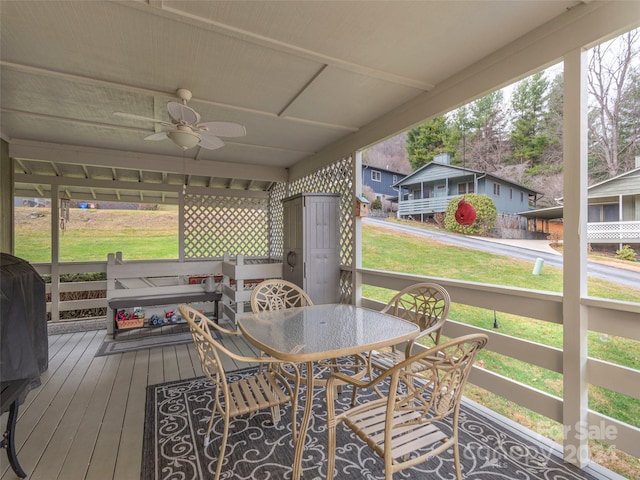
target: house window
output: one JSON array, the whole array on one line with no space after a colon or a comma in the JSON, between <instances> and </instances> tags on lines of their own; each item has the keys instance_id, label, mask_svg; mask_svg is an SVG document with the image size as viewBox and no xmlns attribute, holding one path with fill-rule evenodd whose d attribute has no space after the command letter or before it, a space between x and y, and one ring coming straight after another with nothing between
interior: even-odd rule
<instances>
[{"instance_id":1,"label":"house window","mask_svg":"<svg viewBox=\"0 0 640 480\"><path fill-rule=\"evenodd\" d=\"M500 185L496 183L494 183L493 186L493 192L494 196L499 196L500 194Z\"/></svg>"},{"instance_id":2,"label":"house window","mask_svg":"<svg viewBox=\"0 0 640 480\"><path fill-rule=\"evenodd\" d=\"M371 170L371 179L372 181L381 182L381 171Z\"/></svg>"},{"instance_id":3,"label":"house window","mask_svg":"<svg viewBox=\"0 0 640 480\"><path fill-rule=\"evenodd\" d=\"M394 184L398 181L398 177L397 175L393 175L392 179L392 183Z\"/></svg>"},{"instance_id":4,"label":"house window","mask_svg":"<svg viewBox=\"0 0 640 480\"><path fill-rule=\"evenodd\" d=\"M513 198L513 190L511 187L509 190L509 199L512 200Z\"/></svg>"},{"instance_id":5,"label":"house window","mask_svg":"<svg viewBox=\"0 0 640 480\"><path fill-rule=\"evenodd\" d=\"M619 208L617 204L607 204L603 206L603 216L604 222L615 222L619 221Z\"/></svg>"},{"instance_id":6,"label":"house window","mask_svg":"<svg viewBox=\"0 0 640 480\"><path fill-rule=\"evenodd\" d=\"M588 205L588 221L593 223L598 222L615 222L619 221L619 209L618 204L603 204L599 205Z\"/></svg>"},{"instance_id":7,"label":"house window","mask_svg":"<svg viewBox=\"0 0 640 480\"><path fill-rule=\"evenodd\" d=\"M458 194L462 194L473 193L474 191L474 184L473 182L469 182L467 183L462 183L458 184Z\"/></svg>"},{"instance_id":8,"label":"house window","mask_svg":"<svg viewBox=\"0 0 640 480\"><path fill-rule=\"evenodd\" d=\"M521 203L524 203L524 192L520 192L520 199Z\"/></svg>"}]
</instances>

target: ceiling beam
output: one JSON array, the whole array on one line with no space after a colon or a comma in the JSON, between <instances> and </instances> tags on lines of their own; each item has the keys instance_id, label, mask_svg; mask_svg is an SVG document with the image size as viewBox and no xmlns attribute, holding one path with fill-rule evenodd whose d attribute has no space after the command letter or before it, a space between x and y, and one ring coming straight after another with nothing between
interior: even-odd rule
<instances>
[{"instance_id":1,"label":"ceiling beam","mask_svg":"<svg viewBox=\"0 0 640 480\"><path fill-rule=\"evenodd\" d=\"M119 181L49 176L37 175L15 174L15 184L40 184L56 186L60 188L67 189L71 187L91 188L115 190L116 192L125 191L162 192L176 193L182 191L183 184L174 184L146 183ZM263 191L220 188L213 188L189 186L190 192L209 195L226 196L233 196L249 198L269 198L269 192Z\"/></svg>"},{"instance_id":2,"label":"ceiling beam","mask_svg":"<svg viewBox=\"0 0 640 480\"><path fill-rule=\"evenodd\" d=\"M32 141L14 140L9 146L9 155L13 158L20 158L78 165L82 164L133 170L138 168L149 171L182 174L183 170L182 166L184 161L186 172L194 175L209 176L214 172L216 176L258 180L263 181L288 182L288 170L283 167L275 167L226 162L208 161L196 161L190 158L184 159L182 157L135 153L115 150Z\"/></svg>"}]
</instances>

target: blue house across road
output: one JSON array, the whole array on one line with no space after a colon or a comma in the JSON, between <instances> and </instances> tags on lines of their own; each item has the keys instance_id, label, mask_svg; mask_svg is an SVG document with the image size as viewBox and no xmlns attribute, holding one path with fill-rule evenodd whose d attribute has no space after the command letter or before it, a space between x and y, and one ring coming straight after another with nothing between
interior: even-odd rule
<instances>
[{"instance_id":1,"label":"blue house across road","mask_svg":"<svg viewBox=\"0 0 640 480\"><path fill-rule=\"evenodd\" d=\"M362 180L363 186L367 186L373 191L375 198L381 200L384 204L386 200L392 205L398 201L398 189L393 185L406 177L406 174L386 169L363 164L362 167Z\"/></svg>"},{"instance_id":2,"label":"blue house across road","mask_svg":"<svg viewBox=\"0 0 640 480\"><path fill-rule=\"evenodd\" d=\"M398 207L398 218L405 218L411 217L423 221L433 219L434 215L445 212L448 204L452 199L468 193L484 194L490 197L493 201L499 214L516 215L520 212L536 208L537 200L542 194L529 188L499 177L489 173L458 166L451 165L448 154L442 154L435 157L433 161L427 164L393 185L400 191ZM526 228L526 222L523 218L523 228Z\"/></svg>"}]
</instances>

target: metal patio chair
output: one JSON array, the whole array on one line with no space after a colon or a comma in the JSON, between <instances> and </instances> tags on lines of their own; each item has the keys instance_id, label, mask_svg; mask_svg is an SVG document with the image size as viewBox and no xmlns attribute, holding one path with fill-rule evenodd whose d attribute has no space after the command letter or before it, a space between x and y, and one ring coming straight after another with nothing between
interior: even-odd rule
<instances>
[{"instance_id":1,"label":"metal patio chair","mask_svg":"<svg viewBox=\"0 0 640 480\"><path fill-rule=\"evenodd\" d=\"M394 473L422 463L430 458L453 448L455 471L458 480L462 479L458 441L458 417L462 392L478 351L487 343L488 337L483 334L471 334L414 354L375 378L365 382L339 373L333 373L328 379L326 393L328 440L327 480L334 479L337 425L342 423L351 430L384 460L385 480L392 480ZM351 384L356 388L370 388L380 385L384 380L389 382L387 395L336 414L334 402L334 382ZM441 429L443 423L449 428Z\"/></svg>"},{"instance_id":2,"label":"metal patio chair","mask_svg":"<svg viewBox=\"0 0 640 480\"><path fill-rule=\"evenodd\" d=\"M225 423L214 480L218 480L221 472L231 418L270 408L274 425L281 419L280 406L291 402L291 415L292 435L295 440L297 429L296 415L297 405L297 395L300 385L300 376L297 366L267 356L251 357L237 355L226 348L211 336L211 327L224 333L237 335L238 333L221 327L193 308L184 304L179 306L180 313L187 320L204 373L214 384L213 406L204 443L205 447L209 445L211 432L216 414L220 415ZM294 387L290 385L280 372L281 369L271 368L263 372L260 368L256 374L233 382L228 382L220 357L220 353L238 362L277 365L286 363L289 374L294 380Z\"/></svg>"},{"instance_id":3,"label":"metal patio chair","mask_svg":"<svg viewBox=\"0 0 640 480\"><path fill-rule=\"evenodd\" d=\"M373 369L384 370L390 368L403 361L411 355L415 343L426 345L427 348L439 344L441 332L447 318L451 302L449 294L444 287L434 283L416 283L398 292L381 311L412 322L419 326L421 331L412 342L382 350L375 350L368 353L368 371L370 378L373 378ZM356 393L354 388L352 403L354 405ZM381 394L376 386L376 391Z\"/></svg>"}]
</instances>

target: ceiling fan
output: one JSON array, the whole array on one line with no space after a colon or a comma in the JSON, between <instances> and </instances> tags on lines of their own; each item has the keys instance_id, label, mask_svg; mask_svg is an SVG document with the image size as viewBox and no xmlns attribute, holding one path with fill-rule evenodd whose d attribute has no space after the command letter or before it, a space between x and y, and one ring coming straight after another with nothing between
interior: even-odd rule
<instances>
[{"instance_id":1,"label":"ceiling fan","mask_svg":"<svg viewBox=\"0 0 640 480\"><path fill-rule=\"evenodd\" d=\"M167 127L171 127L170 129L158 132L145 137L145 140L159 141L168 138L184 150L199 146L203 148L213 150L224 146L224 142L218 137L238 137L246 135L246 130L244 126L229 122L200 122L201 118L199 114L186 104L192 97L192 93L186 89L178 89L176 93L181 102L171 101L167 103L167 111L171 122L120 112L114 112L114 115L129 118L147 121Z\"/></svg>"}]
</instances>

